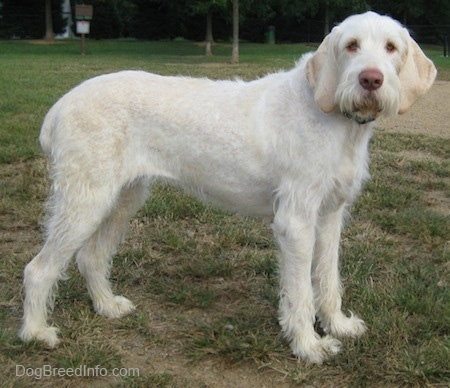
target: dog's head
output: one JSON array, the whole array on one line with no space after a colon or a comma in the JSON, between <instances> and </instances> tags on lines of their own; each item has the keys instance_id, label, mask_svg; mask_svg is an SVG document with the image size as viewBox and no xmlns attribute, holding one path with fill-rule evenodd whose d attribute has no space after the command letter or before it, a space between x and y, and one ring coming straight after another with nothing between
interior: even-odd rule
<instances>
[{"instance_id":1,"label":"dog's head","mask_svg":"<svg viewBox=\"0 0 450 388\"><path fill-rule=\"evenodd\" d=\"M436 69L433 63L428 59L414 40L410 37L409 32L396 21L388 17L379 15L373 12L368 12L363 14L349 17L332 31L324 40L312 57L307 61L307 78L314 92L315 100L322 111L329 113L339 108L341 112L361 123L371 121L382 115L386 116L404 113L416 100L430 88L436 76Z\"/></svg>"}]
</instances>

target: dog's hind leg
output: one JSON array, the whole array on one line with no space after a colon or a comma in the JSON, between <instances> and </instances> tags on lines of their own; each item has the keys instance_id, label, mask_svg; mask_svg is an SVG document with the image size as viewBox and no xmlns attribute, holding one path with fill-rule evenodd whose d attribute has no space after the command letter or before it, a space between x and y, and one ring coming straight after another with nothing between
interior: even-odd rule
<instances>
[{"instance_id":1,"label":"dog's hind leg","mask_svg":"<svg viewBox=\"0 0 450 388\"><path fill-rule=\"evenodd\" d=\"M63 279L65 270L72 257L95 232L113 207L118 194L115 185L99 185L95 186L83 185L80 181L72 186L67 185L63 187L54 182L52 195L49 202L52 214L47 223L47 239L41 251L26 267L24 271L24 284L25 294L23 323L18 336L25 341L35 339L43 341L50 347L56 346L59 342L56 328L47 325L47 307L53 309L54 293L58 280Z\"/></svg>"},{"instance_id":2,"label":"dog's hind leg","mask_svg":"<svg viewBox=\"0 0 450 388\"><path fill-rule=\"evenodd\" d=\"M78 252L76 258L80 272L86 280L88 290L93 302L94 309L100 314L110 318L117 318L130 312L134 309L134 305L129 300L122 296L115 296L112 291L110 286L109 277L112 260L116 247L120 243L124 236L130 219L139 209L143 205L149 194L149 186L147 182L140 181L130 186L123 189L115 207L109 216L105 219L97 230Z\"/></svg>"}]
</instances>

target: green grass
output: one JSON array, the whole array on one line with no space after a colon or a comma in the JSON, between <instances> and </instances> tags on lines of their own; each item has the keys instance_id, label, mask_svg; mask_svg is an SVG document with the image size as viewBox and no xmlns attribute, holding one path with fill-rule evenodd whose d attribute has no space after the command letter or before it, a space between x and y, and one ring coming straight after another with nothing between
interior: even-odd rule
<instances>
[{"instance_id":1,"label":"green grass","mask_svg":"<svg viewBox=\"0 0 450 388\"><path fill-rule=\"evenodd\" d=\"M116 255L111 276L114 289L130 298L139 307L135 313L120 320L108 320L94 314L82 280L74 265L69 268L70 280L60 284L57 302L49 321L61 328L62 345L51 352L37 343L23 344L15 338L22 312L21 287L23 268L38 250L42 240L40 224L47 190L46 163L38 147L39 127L47 110L64 93L84 79L103 73L124 69L141 69L163 74L252 79L281 68L290 68L302 53L311 49L301 45L241 45L241 65L229 66L230 46L216 45L213 58L202 57L203 47L188 42L87 41L87 55L79 56L79 42L61 42L50 45L22 42L0 42L0 123L0 373L3 377L2 386L111 386L218 386L230 382L243 386L290 384L317 386L445 386L450 383L448 367L450 302L449 285L449 140L425 135L377 131L372 142L371 180L354 206L342 240L342 270L345 288L344 306L360 314L370 327L368 333L359 340L345 340L343 352L321 366L308 366L293 360L277 324L277 285L276 250L268 221L230 215L202 204L177 190L160 185L156 186L152 198L131 223L129 236ZM89 367L118 368L139 368L140 376L72 377L31 378L14 376L16 365L38 368L47 365L63 368ZM427 47L427 52L438 66L440 80L450 80L450 60L441 57L438 48Z\"/></svg>"}]
</instances>

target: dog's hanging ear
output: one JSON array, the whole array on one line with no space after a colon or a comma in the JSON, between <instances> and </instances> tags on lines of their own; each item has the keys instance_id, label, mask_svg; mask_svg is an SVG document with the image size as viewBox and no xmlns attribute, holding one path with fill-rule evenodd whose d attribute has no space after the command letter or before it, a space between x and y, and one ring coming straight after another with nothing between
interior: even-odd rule
<instances>
[{"instance_id":1,"label":"dog's hanging ear","mask_svg":"<svg viewBox=\"0 0 450 388\"><path fill-rule=\"evenodd\" d=\"M314 92L314 98L316 103L323 112L329 113L336 109L337 105L335 98L338 80L337 67L335 56L331 42L334 41L333 37L337 32L337 27L335 27L332 32L332 33L325 37L325 38L317 50L307 62L307 79Z\"/></svg>"},{"instance_id":2,"label":"dog's hanging ear","mask_svg":"<svg viewBox=\"0 0 450 388\"><path fill-rule=\"evenodd\" d=\"M432 61L427 58L417 43L410 37L408 32L406 30L408 46L407 47L407 53L402 67L399 73L399 77L401 84L401 99L400 103L399 114L403 114L414 102L430 88L434 81L437 73L437 71Z\"/></svg>"}]
</instances>

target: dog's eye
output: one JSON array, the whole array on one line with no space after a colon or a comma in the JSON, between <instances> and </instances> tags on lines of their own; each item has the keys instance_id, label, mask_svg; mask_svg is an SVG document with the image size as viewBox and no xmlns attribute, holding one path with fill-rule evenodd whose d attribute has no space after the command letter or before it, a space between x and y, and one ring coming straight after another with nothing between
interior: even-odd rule
<instances>
[{"instance_id":1,"label":"dog's eye","mask_svg":"<svg viewBox=\"0 0 450 388\"><path fill-rule=\"evenodd\" d=\"M385 47L387 52L390 53L394 52L395 50L396 52L396 47L392 42L388 42Z\"/></svg>"},{"instance_id":2,"label":"dog's eye","mask_svg":"<svg viewBox=\"0 0 450 388\"><path fill-rule=\"evenodd\" d=\"M358 50L359 46L357 41L355 40L351 40L346 46L346 50L350 52L356 52Z\"/></svg>"}]
</instances>

